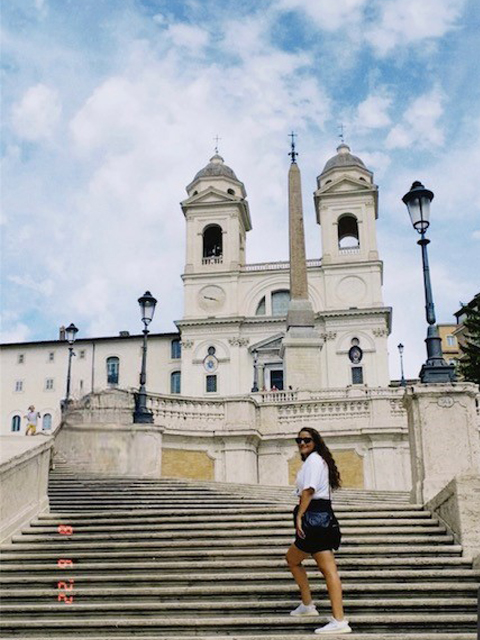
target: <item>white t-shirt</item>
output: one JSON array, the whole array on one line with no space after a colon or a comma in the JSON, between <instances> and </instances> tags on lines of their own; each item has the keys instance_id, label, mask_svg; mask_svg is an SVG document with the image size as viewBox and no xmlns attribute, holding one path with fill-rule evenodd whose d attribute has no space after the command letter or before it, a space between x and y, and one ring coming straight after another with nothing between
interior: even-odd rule
<instances>
[{"instance_id":1,"label":"white t-shirt","mask_svg":"<svg viewBox=\"0 0 480 640\"><path fill-rule=\"evenodd\" d=\"M306 459L296 477L296 495L299 497L304 489L311 488L315 489L312 499L330 499L329 480L329 473L328 466L324 459L314 450Z\"/></svg>"}]
</instances>

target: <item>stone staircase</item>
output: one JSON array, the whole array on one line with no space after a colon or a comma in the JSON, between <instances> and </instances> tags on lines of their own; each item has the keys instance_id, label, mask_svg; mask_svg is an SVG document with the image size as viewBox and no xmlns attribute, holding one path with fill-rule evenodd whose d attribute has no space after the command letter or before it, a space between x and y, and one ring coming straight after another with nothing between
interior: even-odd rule
<instances>
[{"instance_id":1,"label":"stone staircase","mask_svg":"<svg viewBox=\"0 0 480 640\"><path fill-rule=\"evenodd\" d=\"M306 563L320 618L292 618L288 612L299 603L298 590L286 567L284 555L293 538L291 512L295 500L291 489L163 479L159 480L109 478L79 473L64 464L52 471L49 488L51 513L40 516L8 545L1 546L1 584L2 616L0 624L1 638L86 638L90 640L132 638L172 640L261 640L308 639L329 613L329 604L324 583L310 559ZM476 640L478 572L461 556L461 548L422 505L409 504L407 494L345 490L335 494L335 507L345 536L337 557L343 583L345 607L354 632L348 636L353 640ZM58 526L72 527L72 533L59 534ZM72 566L58 567L59 559L72 560ZM59 592L68 602L58 601Z\"/></svg>"}]
</instances>

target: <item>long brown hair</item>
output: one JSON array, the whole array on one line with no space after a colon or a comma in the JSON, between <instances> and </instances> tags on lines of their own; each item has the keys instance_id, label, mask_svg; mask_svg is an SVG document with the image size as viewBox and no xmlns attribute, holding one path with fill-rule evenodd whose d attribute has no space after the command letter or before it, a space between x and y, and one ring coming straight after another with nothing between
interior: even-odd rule
<instances>
[{"instance_id":1,"label":"long brown hair","mask_svg":"<svg viewBox=\"0 0 480 640\"><path fill-rule=\"evenodd\" d=\"M318 431L316 429L309 427L305 427L300 430L298 435L302 432L308 432L311 436L314 442L315 447L314 450L324 459L327 464L329 472L329 484L333 490L337 489L341 487L341 477L333 457L328 447Z\"/></svg>"}]
</instances>

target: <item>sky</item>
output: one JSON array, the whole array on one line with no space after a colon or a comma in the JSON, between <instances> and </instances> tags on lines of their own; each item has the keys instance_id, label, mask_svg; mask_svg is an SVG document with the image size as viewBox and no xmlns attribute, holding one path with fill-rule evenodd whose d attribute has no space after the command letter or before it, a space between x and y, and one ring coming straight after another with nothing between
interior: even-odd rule
<instances>
[{"instance_id":1,"label":"sky","mask_svg":"<svg viewBox=\"0 0 480 640\"><path fill-rule=\"evenodd\" d=\"M404 343L405 375L415 378L425 357L426 330L420 248L401 198L418 179L435 193L431 211L429 257L438 323L454 322L453 312L480 290L480 4L475 0L165 0L18 0L3 4L2 99L2 342L56 339L59 325L75 322L81 337L117 335L120 330L141 331L137 299L148 288L159 301L151 330L172 331L183 312L182 273L185 261L185 223L179 204L186 196L185 187L213 154L217 134L220 153L246 187L254 229L247 235L247 262L288 260L287 211L288 134L295 129L302 177L307 258L321 257L320 230L315 221L313 197L317 177L339 143L339 125L343 123L346 142L374 173L379 189L378 244L384 267L384 303L393 307L393 325L389 343L391 378L399 378L398 342Z\"/></svg>"}]
</instances>

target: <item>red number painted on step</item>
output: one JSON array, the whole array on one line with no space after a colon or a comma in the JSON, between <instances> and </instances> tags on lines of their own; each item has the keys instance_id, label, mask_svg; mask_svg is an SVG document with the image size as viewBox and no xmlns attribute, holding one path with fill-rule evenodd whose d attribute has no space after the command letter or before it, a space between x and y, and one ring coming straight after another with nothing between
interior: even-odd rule
<instances>
[{"instance_id":1,"label":"red number painted on step","mask_svg":"<svg viewBox=\"0 0 480 640\"><path fill-rule=\"evenodd\" d=\"M62 601L62 600L67 604L72 604L73 602L73 596L67 596L63 593L59 593L58 596L58 601Z\"/></svg>"},{"instance_id":2,"label":"red number painted on step","mask_svg":"<svg viewBox=\"0 0 480 640\"><path fill-rule=\"evenodd\" d=\"M68 566L73 566L73 561L70 559L59 559L57 563L58 567L63 568L67 567Z\"/></svg>"},{"instance_id":3,"label":"red number painted on step","mask_svg":"<svg viewBox=\"0 0 480 640\"><path fill-rule=\"evenodd\" d=\"M68 584L64 581L59 581L57 584L58 589L61 589L65 591L72 591L73 589L74 580L73 579L69 579L70 584Z\"/></svg>"},{"instance_id":4,"label":"red number painted on step","mask_svg":"<svg viewBox=\"0 0 480 640\"><path fill-rule=\"evenodd\" d=\"M59 525L58 526L58 533L64 535L72 535L73 533L73 527L69 525L65 525L61 524Z\"/></svg>"}]
</instances>

